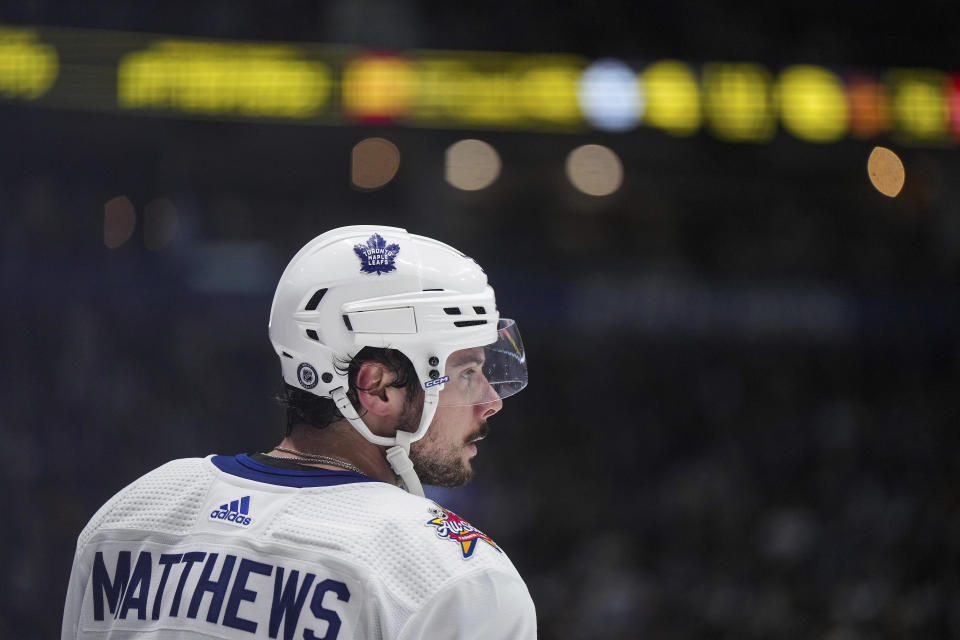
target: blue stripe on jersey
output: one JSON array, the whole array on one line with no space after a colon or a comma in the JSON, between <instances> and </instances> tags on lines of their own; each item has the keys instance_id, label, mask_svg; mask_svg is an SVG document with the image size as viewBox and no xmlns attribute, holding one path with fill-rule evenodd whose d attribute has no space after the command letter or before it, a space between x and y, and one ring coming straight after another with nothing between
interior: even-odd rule
<instances>
[{"instance_id":1,"label":"blue stripe on jersey","mask_svg":"<svg viewBox=\"0 0 960 640\"><path fill-rule=\"evenodd\" d=\"M263 464L254 460L247 453L234 456L214 455L210 461L219 469L229 474L256 481L275 485L301 488L330 486L362 482L376 482L364 475L345 470L333 470L321 469L299 470L279 468Z\"/></svg>"}]
</instances>

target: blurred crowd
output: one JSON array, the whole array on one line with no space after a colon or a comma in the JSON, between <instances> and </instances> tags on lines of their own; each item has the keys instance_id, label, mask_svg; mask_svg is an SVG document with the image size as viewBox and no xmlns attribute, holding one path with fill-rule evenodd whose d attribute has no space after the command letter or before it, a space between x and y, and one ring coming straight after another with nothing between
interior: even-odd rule
<instances>
[{"instance_id":1,"label":"blurred crowd","mask_svg":"<svg viewBox=\"0 0 960 640\"><path fill-rule=\"evenodd\" d=\"M660 176L662 186L628 185L626 195L585 213L560 198L537 207L508 179L482 224L467 215L490 203L463 203L459 222L443 221L436 235L465 246L488 270L504 313L518 318L530 355L531 385L496 417L478 459L478 479L463 492L434 490L431 495L480 526L508 551L531 586L543 638L825 637L829 639L947 637L960 631L957 567L960 518L956 317L957 244L948 232L958 213L939 190L924 207L886 200L847 172L826 166L817 179L834 182L833 199L781 183L776 167L749 178L729 171L719 198L710 190L716 178ZM76 180L69 168L44 167L40 153L3 179L3 449L9 453L3 468L15 525L4 529L3 611L0 636L54 636L76 534L104 499L147 470L171 458L267 449L279 436L284 418L273 400L280 374L265 334L273 283L294 247L325 228L367 218L429 231L399 185L390 218L379 208L390 193L331 195L375 206L313 211L264 182L220 195L214 185L228 174L205 174L191 192L189 177L145 162L140 171L168 187L179 212L177 233L166 248L150 251L139 232L116 250L103 245L103 202L116 195L109 181ZM788 321L821 297L794 294L813 280L843 300L840 324ZM637 278L676 273L702 293L690 296L674 278L660 278L658 288L636 287ZM736 295L759 284L775 296ZM698 196L682 189L688 179L703 183ZM93 153L91 175L110 161ZM151 185L132 181L134 192L149 193ZM947 172L953 158L933 156Z\"/></svg>"}]
</instances>

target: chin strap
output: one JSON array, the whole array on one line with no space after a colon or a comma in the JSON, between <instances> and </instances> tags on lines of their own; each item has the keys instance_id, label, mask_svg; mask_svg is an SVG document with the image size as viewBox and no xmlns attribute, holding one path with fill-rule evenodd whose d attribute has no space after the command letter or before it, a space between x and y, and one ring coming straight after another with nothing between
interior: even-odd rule
<instances>
[{"instance_id":1,"label":"chin strap","mask_svg":"<svg viewBox=\"0 0 960 640\"><path fill-rule=\"evenodd\" d=\"M342 416L366 439L375 444L389 447L386 452L386 458L394 472L401 478L405 488L409 493L423 497L423 489L409 456L410 444L423 436L432 421L438 405L439 389L435 387L425 392L420 424L415 433L398 430L393 438L374 435L360 417L341 386L329 392Z\"/></svg>"},{"instance_id":2,"label":"chin strap","mask_svg":"<svg viewBox=\"0 0 960 640\"><path fill-rule=\"evenodd\" d=\"M414 469L414 465L409 457L409 448L413 434L406 431L398 431L395 438L397 444L386 451L386 458L393 470L401 479L407 491L412 494L423 497L424 493L419 479Z\"/></svg>"}]
</instances>

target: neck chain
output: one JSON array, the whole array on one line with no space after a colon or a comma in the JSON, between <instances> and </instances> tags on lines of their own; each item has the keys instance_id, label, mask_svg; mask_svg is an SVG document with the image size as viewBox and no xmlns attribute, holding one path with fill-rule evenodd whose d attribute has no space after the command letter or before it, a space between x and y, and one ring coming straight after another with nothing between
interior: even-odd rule
<instances>
[{"instance_id":1,"label":"neck chain","mask_svg":"<svg viewBox=\"0 0 960 640\"><path fill-rule=\"evenodd\" d=\"M343 468L359 474L364 475L362 471L355 465L339 459L323 455L310 454L287 448L276 446L273 450L291 454L297 457L296 459L287 458L278 456L272 456L267 453L263 454L268 457L280 460L288 460L296 462L301 460L309 463L318 464L324 464Z\"/></svg>"}]
</instances>

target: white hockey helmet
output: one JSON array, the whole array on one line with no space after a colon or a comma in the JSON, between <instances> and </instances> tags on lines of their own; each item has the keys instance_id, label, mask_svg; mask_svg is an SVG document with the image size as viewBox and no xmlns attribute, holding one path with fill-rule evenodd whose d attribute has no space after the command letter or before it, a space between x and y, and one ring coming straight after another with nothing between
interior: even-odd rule
<instances>
[{"instance_id":1,"label":"white hockey helmet","mask_svg":"<svg viewBox=\"0 0 960 640\"><path fill-rule=\"evenodd\" d=\"M281 277L272 304L269 327L270 339L281 361L283 377L287 384L322 397L331 397L344 417L370 442L390 447L386 456L411 493L423 493L408 456L410 443L425 436L438 404L466 405L487 403L513 395L526 386L527 374L524 350L514 321L499 318L493 290L487 283L486 274L475 261L446 244L392 227L360 225L333 229L313 239L294 256ZM370 431L347 396L349 385L343 365L366 346L396 349L410 359L425 394L420 424L415 432L398 431L396 437L377 436ZM456 351L483 348L482 370L488 384L451 382L446 373L447 359ZM440 403L440 391L447 385L453 386Z\"/></svg>"}]
</instances>

